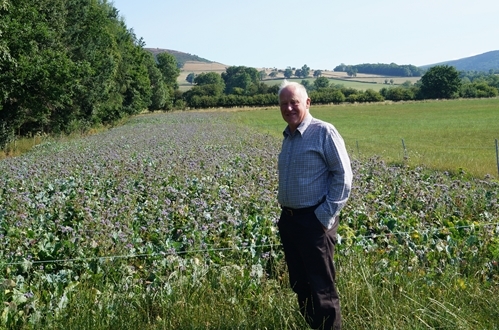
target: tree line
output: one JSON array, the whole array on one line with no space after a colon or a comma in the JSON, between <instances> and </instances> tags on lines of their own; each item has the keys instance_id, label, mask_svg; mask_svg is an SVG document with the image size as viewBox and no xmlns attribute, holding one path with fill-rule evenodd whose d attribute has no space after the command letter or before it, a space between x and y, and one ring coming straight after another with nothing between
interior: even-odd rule
<instances>
[{"instance_id":1,"label":"tree line","mask_svg":"<svg viewBox=\"0 0 499 330\"><path fill-rule=\"evenodd\" d=\"M86 130L97 125L107 125L146 110L196 109L202 108L262 106L276 106L279 85L264 83L265 73L254 68L239 66L228 67L224 73L209 72L196 75L192 73L186 77L193 87L182 93L177 82L180 72L179 64L174 56L166 52L154 55L144 47L144 41L136 36L132 29L128 29L117 9L105 0L17 0L15 5L8 0L0 0L0 150L17 136L27 136L39 133L59 134ZM296 75L307 89L313 102L319 104L350 102L371 102L463 97L493 97L498 95L499 77L493 73L458 72L453 66L437 66L429 69L415 85L408 82L398 86L385 87L378 92L371 89L364 91L333 84L316 69L313 75L315 79L309 79L311 69L306 64L298 69L287 68L284 72L287 78ZM275 77L277 69L269 75Z\"/></svg>"},{"instance_id":2,"label":"tree line","mask_svg":"<svg viewBox=\"0 0 499 330\"><path fill-rule=\"evenodd\" d=\"M481 73L461 73L451 66L443 65L429 68L417 83L413 84L409 81L402 84L382 88L379 92L372 89L361 90L345 87L340 84L332 84L330 78L318 76L313 80L304 78L301 82L306 88L314 104L337 104L345 102L379 102L387 100L398 101L433 99L495 97L499 96L499 76L492 73L487 74ZM229 107L238 106L275 106L277 102L278 85L268 85L258 80L259 74L255 68L239 67L228 67L226 73L218 74L213 72L187 76L194 83L193 88L183 94L184 103L192 108Z\"/></svg>"},{"instance_id":3,"label":"tree line","mask_svg":"<svg viewBox=\"0 0 499 330\"><path fill-rule=\"evenodd\" d=\"M370 63L355 65L346 65L342 63L334 68L334 71L341 72L346 72L350 76L356 76L357 73L370 74L391 76L408 77L419 77L423 75L425 71L413 65L398 65L394 63L388 64L384 64L380 63L376 64L368 64Z\"/></svg>"},{"instance_id":4,"label":"tree line","mask_svg":"<svg viewBox=\"0 0 499 330\"><path fill-rule=\"evenodd\" d=\"M133 30L127 28L117 9L105 0L18 0L14 3L8 0L0 0L0 147L15 135L23 136L38 133L67 133L99 124L108 124L147 109L173 109L178 87L176 80L179 73L174 56L167 54L158 55L157 59L143 48L144 42L136 37Z\"/></svg>"}]
</instances>

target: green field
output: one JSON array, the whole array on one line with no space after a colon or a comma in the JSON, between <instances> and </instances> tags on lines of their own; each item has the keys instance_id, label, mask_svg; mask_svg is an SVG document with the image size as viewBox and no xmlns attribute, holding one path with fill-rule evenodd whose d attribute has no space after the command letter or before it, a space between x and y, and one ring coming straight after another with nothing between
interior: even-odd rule
<instances>
[{"instance_id":1,"label":"green field","mask_svg":"<svg viewBox=\"0 0 499 330\"><path fill-rule=\"evenodd\" d=\"M376 77L368 77L366 78L353 78L343 79L329 78L330 85L343 85L344 87L351 88L358 90L363 90L372 89L376 91L393 86L399 85L407 81L414 83L421 78L419 77L390 77L386 78ZM185 80L189 72L182 72L177 81L179 84L180 90L185 91L189 90L193 86ZM280 84L284 78L265 79L263 82L269 85ZM308 80L312 85L316 78L308 78L304 79L292 78L289 81L301 82L303 80ZM395 85L388 85L384 83L384 79L393 79Z\"/></svg>"},{"instance_id":2,"label":"green field","mask_svg":"<svg viewBox=\"0 0 499 330\"><path fill-rule=\"evenodd\" d=\"M377 91L381 90L383 88L388 88L393 85L384 84L381 79L386 79L384 78L371 78L371 80L360 81L358 80L341 79L329 78L330 85L342 85L347 88L352 88L358 90L364 90L371 89ZM407 80L411 81L412 83L416 80L410 78L404 79L399 77L395 77L392 79L396 80L395 84L401 84ZM276 79L272 80L264 80L265 83L271 85L280 84L282 81L282 79ZM316 78L310 78L302 79L292 78L287 81L293 81L300 82L303 80L308 80L312 85ZM389 80L393 78L388 78Z\"/></svg>"},{"instance_id":3,"label":"green field","mask_svg":"<svg viewBox=\"0 0 499 330\"><path fill-rule=\"evenodd\" d=\"M407 162L411 166L421 165L440 170L465 172L477 176L482 177L488 174L498 177L495 146L495 139L499 139L499 99L472 99L468 100L454 100L398 103L365 104L326 106L311 106L311 115L334 124L343 136L352 157L378 155L388 162L393 163ZM285 125L277 108L259 110L241 111L236 114L239 121L275 136L280 136Z\"/></svg>"}]
</instances>

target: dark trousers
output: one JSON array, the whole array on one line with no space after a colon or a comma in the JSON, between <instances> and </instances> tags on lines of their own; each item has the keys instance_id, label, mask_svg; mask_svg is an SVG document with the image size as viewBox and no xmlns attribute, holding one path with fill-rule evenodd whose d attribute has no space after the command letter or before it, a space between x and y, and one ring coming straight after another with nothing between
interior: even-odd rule
<instances>
[{"instance_id":1,"label":"dark trousers","mask_svg":"<svg viewBox=\"0 0 499 330\"><path fill-rule=\"evenodd\" d=\"M291 287L297 296L301 313L312 328L328 330L333 329L337 330L341 329L341 321L340 302L335 283L334 248L337 241L337 230L339 219L335 221L333 228L325 231L313 211L298 214L283 210L279 219L278 226L288 268Z\"/></svg>"}]
</instances>

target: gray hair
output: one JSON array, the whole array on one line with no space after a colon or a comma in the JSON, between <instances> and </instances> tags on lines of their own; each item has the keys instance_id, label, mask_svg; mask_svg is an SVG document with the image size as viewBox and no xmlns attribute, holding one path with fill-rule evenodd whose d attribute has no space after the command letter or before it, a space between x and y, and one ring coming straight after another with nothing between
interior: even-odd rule
<instances>
[{"instance_id":1,"label":"gray hair","mask_svg":"<svg viewBox=\"0 0 499 330\"><path fill-rule=\"evenodd\" d=\"M288 87L292 87L296 89L300 94L302 98L306 100L308 98L308 94L306 88L301 84L297 82L290 82L285 79L284 79L279 88L278 92L278 96L279 98L282 91L283 90Z\"/></svg>"}]
</instances>

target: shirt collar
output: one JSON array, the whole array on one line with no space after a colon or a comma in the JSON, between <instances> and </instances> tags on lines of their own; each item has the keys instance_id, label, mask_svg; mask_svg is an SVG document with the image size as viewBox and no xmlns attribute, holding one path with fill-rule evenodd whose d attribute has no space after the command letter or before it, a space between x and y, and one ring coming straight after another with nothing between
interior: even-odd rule
<instances>
[{"instance_id":1,"label":"shirt collar","mask_svg":"<svg viewBox=\"0 0 499 330\"><path fill-rule=\"evenodd\" d=\"M311 114L309 112L297 128L295 132L297 131L301 134L299 135L303 135L303 134L310 124L313 118ZM290 136L292 135L289 128L289 125L288 125L283 132L284 137Z\"/></svg>"}]
</instances>

